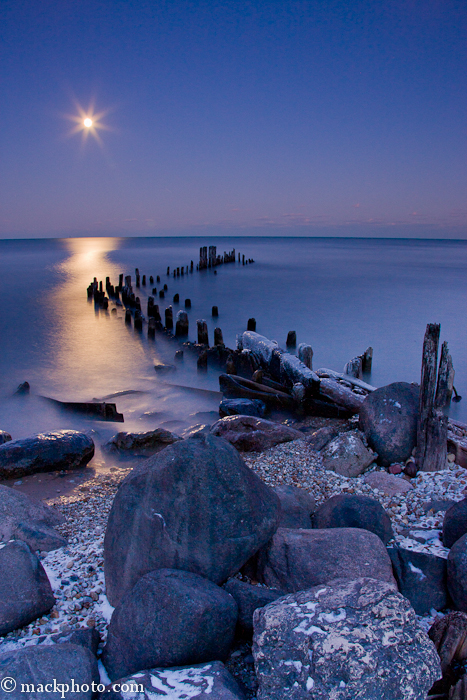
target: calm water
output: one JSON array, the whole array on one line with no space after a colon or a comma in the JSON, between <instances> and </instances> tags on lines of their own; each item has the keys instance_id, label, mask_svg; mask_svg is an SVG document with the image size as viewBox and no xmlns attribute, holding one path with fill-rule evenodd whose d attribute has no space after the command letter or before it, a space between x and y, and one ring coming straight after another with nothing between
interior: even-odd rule
<instances>
[{"instance_id":1,"label":"calm water","mask_svg":"<svg viewBox=\"0 0 467 700\"><path fill-rule=\"evenodd\" d=\"M157 336L154 342L124 326L122 309L116 314L96 310L87 300L86 288L93 277L118 283L118 273L133 274L135 268L168 284L167 306L178 291L182 305L186 297L191 298L190 339L195 340L197 318L207 319L212 342L214 326L221 326L226 344L234 347L236 334L245 330L248 317L257 317L257 331L284 344L288 330L296 329L299 342L309 342L314 348L314 367L328 367L341 371L346 362L372 344L374 350L373 371L370 381L377 386L394 381L419 381L423 335L428 322L441 322L441 338L448 341L456 372L455 386L464 399L451 407L451 415L467 422L467 359L466 355L467 281L467 242L402 240L241 238L235 239L149 239L91 238L54 240L0 241L1 329L0 382L0 428L9 431L15 439L37 431L69 427L95 429L97 442L120 430L145 430L162 425L177 431L194 424L207 422L219 405L217 398L175 389L156 377L153 362L172 362L176 347ZM90 400L129 390L139 392L115 398L118 409L125 414L125 426L89 421L59 412L38 397L46 396L69 401ZM166 268L197 262L200 245L217 244L219 253L233 248L256 260L254 265L229 264L213 271L196 272L183 278L166 277ZM217 391L217 374L198 375L194 361L187 356L185 364L164 381ZM30 397L12 396L19 383L27 380L31 385ZM144 314L150 284L140 292ZM219 306L219 319L211 319L211 306ZM174 313L184 306L174 305Z\"/></svg>"}]
</instances>

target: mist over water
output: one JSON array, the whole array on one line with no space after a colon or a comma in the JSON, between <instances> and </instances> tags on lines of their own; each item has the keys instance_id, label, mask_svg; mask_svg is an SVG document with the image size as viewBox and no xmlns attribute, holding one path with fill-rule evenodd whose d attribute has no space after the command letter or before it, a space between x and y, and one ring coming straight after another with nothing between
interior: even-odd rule
<instances>
[{"instance_id":1,"label":"mist over water","mask_svg":"<svg viewBox=\"0 0 467 700\"><path fill-rule=\"evenodd\" d=\"M165 300L156 299L162 313L172 303L175 317L187 297L191 299L189 340L196 340L196 319L206 319L212 344L214 327L222 327L225 344L234 348L236 335L245 330L248 317L257 318L257 331L284 345L288 330L297 330L298 342L309 342L314 350L314 368L327 367L341 371L345 363L371 345L374 349L373 371L369 381L378 386L395 381L419 381L423 338L427 322L441 322L441 339L448 341L456 373L455 386L464 399L451 407L451 416L467 421L467 360L466 353L467 281L467 243L462 241L274 238L164 239L81 238L56 240L0 241L1 329L0 379L0 427L16 438L40 431L62 428L94 429L102 441L119 430L148 430L162 425L177 432L188 426L212 421L219 404L218 396L175 389L172 384L218 391L218 372L197 373L195 358L185 351L185 359L173 374L157 377L154 363L171 363L178 345L157 334L155 341L148 340L146 325L141 335L125 325L122 307L115 314L97 309L87 300L86 289L93 278L118 284L119 273L134 275L136 266L147 278L147 286L138 290L144 315L150 290L149 275L162 277L157 289L168 284ZM110 399L125 416L125 424L97 422L57 410L39 397L46 396L65 401L86 401L128 391L136 392ZM230 264L177 278L166 275L166 269L198 262L200 245L217 245L218 254L233 248L256 261L253 265ZM32 388L30 397L13 396L19 383L28 380ZM212 305L219 306L219 319L211 318ZM180 304L171 302L175 293L180 295Z\"/></svg>"}]
</instances>

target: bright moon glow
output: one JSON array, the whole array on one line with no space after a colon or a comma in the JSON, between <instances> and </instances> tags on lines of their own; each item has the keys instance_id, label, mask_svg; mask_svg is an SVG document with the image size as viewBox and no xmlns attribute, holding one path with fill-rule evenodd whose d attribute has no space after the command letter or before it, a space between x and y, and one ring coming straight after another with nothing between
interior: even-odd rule
<instances>
[{"instance_id":1,"label":"bright moon glow","mask_svg":"<svg viewBox=\"0 0 467 700\"><path fill-rule=\"evenodd\" d=\"M90 127L91 127L93 123L92 119L88 118L85 118L84 121L84 126L89 128Z\"/></svg>"},{"instance_id":2,"label":"bright moon glow","mask_svg":"<svg viewBox=\"0 0 467 700\"><path fill-rule=\"evenodd\" d=\"M92 103L86 111L77 103L76 104L78 114L74 115L63 115L68 119L69 119L76 124L69 133L70 136L74 134L82 133L83 144L91 135L98 143L102 148L103 145L98 133L99 130L111 131L113 130L101 122L102 118L107 114L109 110L104 111L99 113L95 112L93 103Z\"/></svg>"}]
</instances>

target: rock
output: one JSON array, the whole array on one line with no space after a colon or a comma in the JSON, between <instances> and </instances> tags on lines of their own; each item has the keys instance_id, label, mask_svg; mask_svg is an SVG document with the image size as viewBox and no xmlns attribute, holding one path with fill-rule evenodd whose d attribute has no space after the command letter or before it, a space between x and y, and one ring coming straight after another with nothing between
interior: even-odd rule
<instances>
[{"instance_id":1,"label":"rock","mask_svg":"<svg viewBox=\"0 0 467 700\"><path fill-rule=\"evenodd\" d=\"M5 443L11 441L12 439L11 435L7 432L2 430L0 430L0 445Z\"/></svg>"},{"instance_id":2,"label":"rock","mask_svg":"<svg viewBox=\"0 0 467 700\"><path fill-rule=\"evenodd\" d=\"M0 541L7 542L13 539L25 541L32 550L50 551L66 545L68 541L52 528L64 522L64 517L56 510L30 498L24 494L0 484Z\"/></svg>"},{"instance_id":3,"label":"rock","mask_svg":"<svg viewBox=\"0 0 467 700\"><path fill-rule=\"evenodd\" d=\"M251 637L253 630L253 614L256 609L264 606L286 594L282 591L261 586L257 586L241 581L237 578L233 578L228 580L223 589L228 592L236 601L238 608L238 613L237 628L241 634Z\"/></svg>"},{"instance_id":4,"label":"rock","mask_svg":"<svg viewBox=\"0 0 467 700\"><path fill-rule=\"evenodd\" d=\"M98 631L94 628L79 628L69 632L65 632L52 636L53 641L58 644L66 643L81 646L87 649L95 656L97 656L99 641L100 643L100 636Z\"/></svg>"},{"instance_id":5,"label":"rock","mask_svg":"<svg viewBox=\"0 0 467 700\"><path fill-rule=\"evenodd\" d=\"M443 521L442 536L442 540L445 547L451 548L457 540L467 532L467 498L465 498L458 502L454 502L446 511Z\"/></svg>"},{"instance_id":6,"label":"rock","mask_svg":"<svg viewBox=\"0 0 467 700\"><path fill-rule=\"evenodd\" d=\"M361 430L365 433L369 444L379 455L379 461L384 467L396 462L404 462L409 458L416 443L416 436L418 413L419 389L418 385L401 382L397 382L378 388L367 396L360 410L359 418Z\"/></svg>"},{"instance_id":7,"label":"rock","mask_svg":"<svg viewBox=\"0 0 467 700\"><path fill-rule=\"evenodd\" d=\"M61 430L48 433L37 434L31 437L8 442L0 446L0 478L15 478L39 472L65 470L85 467L94 455L94 444L91 438L85 434L74 430Z\"/></svg>"},{"instance_id":8,"label":"rock","mask_svg":"<svg viewBox=\"0 0 467 700\"><path fill-rule=\"evenodd\" d=\"M342 433L331 441L322 451L323 465L327 470L331 470L343 476L350 477L355 477L363 473L368 466L374 461L375 456L370 450L366 448L357 430Z\"/></svg>"},{"instance_id":9,"label":"rock","mask_svg":"<svg viewBox=\"0 0 467 700\"><path fill-rule=\"evenodd\" d=\"M22 383L17 387L15 394L16 395L28 395L30 392L30 384L26 381Z\"/></svg>"},{"instance_id":10,"label":"rock","mask_svg":"<svg viewBox=\"0 0 467 700\"><path fill-rule=\"evenodd\" d=\"M373 488L373 489L381 491L387 495L391 496L406 493L414 488L409 482L402 478L380 471L376 471L365 475L364 482Z\"/></svg>"},{"instance_id":11,"label":"rock","mask_svg":"<svg viewBox=\"0 0 467 700\"><path fill-rule=\"evenodd\" d=\"M103 654L103 661L110 678L114 679L126 676L137 671L157 667L179 666L226 659L233 641L237 617L237 605L232 597L210 581L195 574L171 569L159 569L143 576L115 609L111 619L106 645Z\"/></svg>"},{"instance_id":12,"label":"rock","mask_svg":"<svg viewBox=\"0 0 467 700\"><path fill-rule=\"evenodd\" d=\"M299 431L287 426L281 424L251 416L240 415L238 416L228 416L217 421L211 428L211 433L228 441L238 450L247 452L254 451L263 451L278 444L298 439L303 439L303 434Z\"/></svg>"},{"instance_id":13,"label":"rock","mask_svg":"<svg viewBox=\"0 0 467 700\"><path fill-rule=\"evenodd\" d=\"M221 662L214 661L210 663L186 667L176 667L165 669L151 669L119 680L114 684L120 688L116 691L112 686L108 686L106 691L99 697L106 700L128 700L130 693L135 693L139 691L138 700L165 700L179 700L193 698L201 700L244 700L244 696L237 683ZM138 691L134 690L137 685Z\"/></svg>"},{"instance_id":14,"label":"rock","mask_svg":"<svg viewBox=\"0 0 467 700\"><path fill-rule=\"evenodd\" d=\"M449 551L447 562L447 582L448 590L454 604L455 609L465 612L467 612L467 533L456 541Z\"/></svg>"},{"instance_id":15,"label":"rock","mask_svg":"<svg viewBox=\"0 0 467 700\"><path fill-rule=\"evenodd\" d=\"M269 586L274 587L289 593L305 589L340 578L355 579L366 575L395 585L391 563L385 547L378 536L366 530L354 528L340 528L300 530L279 528L271 540L260 552L258 558L258 579Z\"/></svg>"},{"instance_id":16,"label":"rock","mask_svg":"<svg viewBox=\"0 0 467 700\"><path fill-rule=\"evenodd\" d=\"M285 597L255 612L253 653L259 686L258 700L283 700L287 697L299 700L352 700L359 698L366 700L425 700L429 689L441 674L439 660L434 646L417 622L414 612L407 600L389 584L369 578L361 578L356 580L339 580Z\"/></svg>"},{"instance_id":17,"label":"rock","mask_svg":"<svg viewBox=\"0 0 467 700\"><path fill-rule=\"evenodd\" d=\"M427 552L418 552L395 546L387 549L392 562L394 574L400 591L410 602L415 611L419 615L426 615L431 609L442 610L448 605L447 595L446 566L446 559Z\"/></svg>"},{"instance_id":18,"label":"rock","mask_svg":"<svg viewBox=\"0 0 467 700\"><path fill-rule=\"evenodd\" d=\"M433 513L440 512L446 512L451 505L456 502L446 499L439 499L435 498L430 500L423 504L422 508L425 513L432 511Z\"/></svg>"},{"instance_id":19,"label":"rock","mask_svg":"<svg viewBox=\"0 0 467 700\"><path fill-rule=\"evenodd\" d=\"M283 485L273 488L280 500L281 506L281 513L279 523L279 527L288 528L301 528L310 529L312 525L311 520L312 516L316 509L316 504L314 499L308 492L301 488L287 485Z\"/></svg>"},{"instance_id":20,"label":"rock","mask_svg":"<svg viewBox=\"0 0 467 700\"><path fill-rule=\"evenodd\" d=\"M440 658L442 674L442 679L436 682L429 695L447 694L450 688L458 683L459 676L465 679L464 670L464 665L467 659L467 615L462 612L451 612L436 620L428 631L428 635L433 642ZM449 695L449 698L463 699L465 695Z\"/></svg>"},{"instance_id":21,"label":"rock","mask_svg":"<svg viewBox=\"0 0 467 700\"><path fill-rule=\"evenodd\" d=\"M387 513L377 500L363 495L341 494L332 497L323 503L314 514L313 522L314 528L358 528L370 531L377 535L386 545L394 536L390 519Z\"/></svg>"},{"instance_id":22,"label":"rock","mask_svg":"<svg viewBox=\"0 0 467 700\"><path fill-rule=\"evenodd\" d=\"M130 433L124 432L120 432L113 436L108 442L103 445L103 450L109 453L117 453L137 455L147 457L157 453L169 445L181 439L180 437L163 428L159 428L152 431Z\"/></svg>"},{"instance_id":23,"label":"rock","mask_svg":"<svg viewBox=\"0 0 467 700\"><path fill-rule=\"evenodd\" d=\"M248 415L258 417L263 417L266 412L266 405L261 400L255 399L243 399L224 399L219 406L219 413L221 417L236 415Z\"/></svg>"},{"instance_id":24,"label":"rock","mask_svg":"<svg viewBox=\"0 0 467 700\"><path fill-rule=\"evenodd\" d=\"M339 432L337 428L333 426L327 426L316 430L310 434L307 434L305 441L310 448L314 450L319 451L323 449L327 444L339 434Z\"/></svg>"},{"instance_id":25,"label":"rock","mask_svg":"<svg viewBox=\"0 0 467 700\"><path fill-rule=\"evenodd\" d=\"M153 570L161 568L177 568L197 573L217 583L221 583L237 572L246 561L264 544L270 539L276 529L280 511L279 498L245 464L235 449L225 441L210 435L198 434L191 438L175 443L142 463L125 478L116 494L109 517L104 545L104 560L107 595L112 605L116 605L126 591L132 588L141 576Z\"/></svg>"},{"instance_id":26,"label":"rock","mask_svg":"<svg viewBox=\"0 0 467 700\"><path fill-rule=\"evenodd\" d=\"M175 365L167 364L156 364L155 366L154 364L154 369L157 374L168 374L173 372L177 369Z\"/></svg>"},{"instance_id":27,"label":"rock","mask_svg":"<svg viewBox=\"0 0 467 700\"><path fill-rule=\"evenodd\" d=\"M94 682L96 691L99 683L99 675L97 661L93 654L81 646L70 644L61 644L57 645L42 645L25 647L15 651L7 651L0 655L0 683L2 690L6 689L2 683L2 679L13 678L16 683L15 689L2 696L14 700L73 700L90 700L96 693L91 689ZM80 686L81 692L72 691L72 678L76 687ZM33 685L34 690L30 691L26 689L22 692L22 688ZM87 690L81 690L83 684Z\"/></svg>"},{"instance_id":28,"label":"rock","mask_svg":"<svg viewBox=\"0 0 467 700\"><path fill-rule=\"evenodd\" d=\"M38 558L24 542L11 542L0 548L0 636L28 624L42 615L48 613L55 603L51 587L45 571Z\"/></svg>"}]
</instances>

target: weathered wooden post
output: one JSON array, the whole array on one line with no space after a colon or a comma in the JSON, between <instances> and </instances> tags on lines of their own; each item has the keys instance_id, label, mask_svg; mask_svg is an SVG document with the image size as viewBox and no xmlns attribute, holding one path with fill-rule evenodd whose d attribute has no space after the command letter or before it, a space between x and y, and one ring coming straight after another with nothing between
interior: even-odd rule
<instances>
[{"instance_id":1,"label":"weathered wooden post","mask_svg":"<svg viewBox=\"0 0 467 700\"><path fill-rule=\"evenodd\" d=\"M362 371L365 373L371 373L372 365L373 349L371 346L367 348L362 357Z\"/></svg>"},{"instance_id":2,"label":"weathered wooden post","mask_svg":"<svg viewBox=\"0 0 467 700\"><path fill-rule=\"evenodd\" d=\"M173 298L173 302L176 303L180 302L179 301L179 295L180 294L176 293Z\"/></svg>"},{"instance_id":3,"label":"weathered wooden post","mask_svg":"<svg viewBox=\"0 0 467 700\"><path fill-rule=\"evenodd\" d=\"M165 294L164 290L160 290L159 293L159 297L160 299L164 299L165 295Z\"/></svg>"},{"instance_id":4,"label":"weathered wooden post","mask_svg":"<svg viewBox=\"0 0 467 700\"><path fill-rule=\"evenodd\" d=\"M178 337L183 337L188 335L189 327L188 315L185 311L179 310L177 314L176 327L175 335Z\"/></svg>"},{"instance_id":5,"label":"weathered wooden post","mask_svg":"<svg viewBox=\"0 0 467 700\"><path fill-rule=\"evenodd\" d=\"M180 349L175 352L174 359L175 361L179 362L183 361L184 357L184 351Z\"/></svg>"},{"instance_id":6,"label":"weathered wooden post","mask_svg":"<svg viewBox=\"0 0 467 700\"><path fill-rule=\"evenodd\" d=\"M159 275L157 275L156 280L157 283L160 283L161 280Z\"/></svg>"},{"instance_id":7,"label":"weathered wooden post","mask_svg":"<svg viewBox=\"0 0 467 700\"><path fill-rule=\"evenodd\" d=\"M148 321L148 338L155 338L156 324L156 320L154 317L150 317Z\"/></svg>"},{"instance_id":8,"label":"weathered wooden post","mask_svg":"<svg viewBox=\"0 0 467 700\"><path fill-rule=\"evenodd\" d=\"M218 311L218 307L216 306L212 306L212 317L213 317L217 318L219 314Z\"/></svg>"},{"instance_id":9,"label":"weathered wooden post","mask_svg":"<svg viewBox=\"0 0 467 700\"><path fill-rule=\"evenodd\" d=\"M254 318L249 318L247 324L247 330L255 332L256 330L256 319Z\"/></svg>"},{"instance_id":10,"label":"weathered wooden post","mask_svg":"<svg viewBox=\"0 0 467 700\"><path fill-rule=\"evenodd\" d=\"M447 366L447 362L442 356L440 365L439 396L437 389L437 362L440 328L440 324L428 324L425 333L423 348L417 431L417 441L415 459L418 470L425 471L437 471L446 468L447 450L447 435L448 419L437 406L443 399L441 394L445 394L446 370L441 368L441 362ZM448 350L446 345L445 354Z\"/></svg>"},{"instance_id":11,"label":"weathered wooden post","mask_svg":"<svg viewBox=\"0 0 467 700\"><path fill-rule=\"evenodd\" d=\"M198 344L207 345L209 346L208 333L207 322L203 319L197 319L197 328Z\"/></svg>"},{"instance_id":12,"label":"weathered wooden post","mask_svg":"<svg viewBox=\"0 0 467 700\"><path fill-rule=\"evenodd\" d=\"M167 284L164 284L163 288L165 292L168 291L168 287Z\"/></svg>"},{"instance_id":13,"label":"weathered wooden post","mask_svg":"<svg viewBox=\"0 0 467 700\"><path fill-rule=\"evenodd\" d=\"M363 360L362 356L358 356L351 359L344 367L343 373L347 375L351 376L355 378L361 379L363 375L363 369L362 371L363 364Z\"/></svg>"},{"instance_id":14,"label":"weathered wooden post","mask_svg":"<svg viewBox=\"0 0 467 700\"><path fill-rule=\"evenodd\" d=\"M172 306L170 306L165 309L165 325L166 329L171 330L173 329L173 311Z\"/></svg>"},{"instance_id":15,"label":"weathered wooden post","mask_svg":"<svg viewBox=\"0 0 467 700\"><path fill-rule=\"evenodd\" d=\"M170 274L170 268L168 265L167 270L167 276L171 275ZM159 278L158 281L160 281Z\"/></svg>"},{"instance_id":16,"label":"weathered wooden post","mask_svg":"<svg viewBox=\"0 0 467 700\"><path fill-rule=\"evenodd\" d=\"M122 288L123 286L123 278L124 276L122 272L120 275L119 273L119 287Z\"/></svg>"},{"instance_id":17,"label":"weathered wooden post","mask_svg":"<svg viewBox=\"0 0 467 700\"><path fill-rule=\"evenodd\" d=\"M185 299L185 308L191 308L191 299Z\"/></svg>"},{"instance_id":18,"label":"weathered wooden post","mask_svg":"<svg viewBox=\"0 0 467 700\"><path fill-rule=\"evenodd\" d=\"M125 314L125 324L131 326L132 318L131 312L130 309L126 309Z\"/></svg>"},{"instance_id":19,"label":"weathered wooden post","mask_svg":"<svg viewBox=\"0 0 467 700\"><path fill-rule=\"evenodd\" d=\"M146 286L146 275L142 275L142 285L145 286Z\"/></svg>"},{"instance_id":20,"label":"weathered wooden post","mask_svg":"<svg viewBox=\"0 0 467 700\"><path fill-rule=\"evenodd\" d=\"M218 327L214 329L214 344L215 346L219 346L224 345L223 336L222 330Z\"/></svg>"},{"instance_id":21,"label":"weathered wooden post","mask_svg":"<svg viewBox=\"0 0 467 700\"><path fill-rule=\"evenodd\" d=\"M154 279L152 275L149 277L149 281L151 285L154 283Z\"/></svg>"},{"instance_id":22,"label":"weathered wooden post","mask_svg":"<svg viewBox=\"0 0 467 700\"><path fill-rule=\"evenodd\" d=\"M296 331L289 331L287 336L286 345L288 347L295 347L297 339L296 335Z\"/></svg>"},{"instance_id":23,"label":"weathered wooden post","mask_svg":"<svg viewBox=\"0 0 467 700\"><path fill-rule=\"evenodd\" d=\"M205 371L207 370L208 360L208 355L206 350L203 350L199 356L197 360L197 366L198 370Z\"/></svg>"},{"instance_id":24,"label":"weathered wooden post","mask_svg":"<svg viewBox=\"0 0 467 700\"><path fill-rule=\"evenodd\" d=\"M449 353L447 341L442 343L441 353L435 402L435 408L442 409L449 404L451 400L454 377L454 372L452 364L452 359Z\"/></svg>"},{"instance_id":25,"label":"weathered wooden post","mask_svg":"<svg viewBox=\"0 0 467 700\"><path fill-rule=\"evenodd\" d=\"M136 309L134 319L134 329L137 331L142 331L142 327L143 325L141 311Z\"/></svg>"},{"instance_id":26,"label":"weathered wooden post","mask_svg":"<svg viewBox=\"0 0 467 700\"><path fill-rule=\"evenodd\" d=\"M298 356L299 360L305 364L310 370L312 367L313 351L311 345L303 343L300 343L297 350L298 352Z\"/></svg>"}]
</instances>

